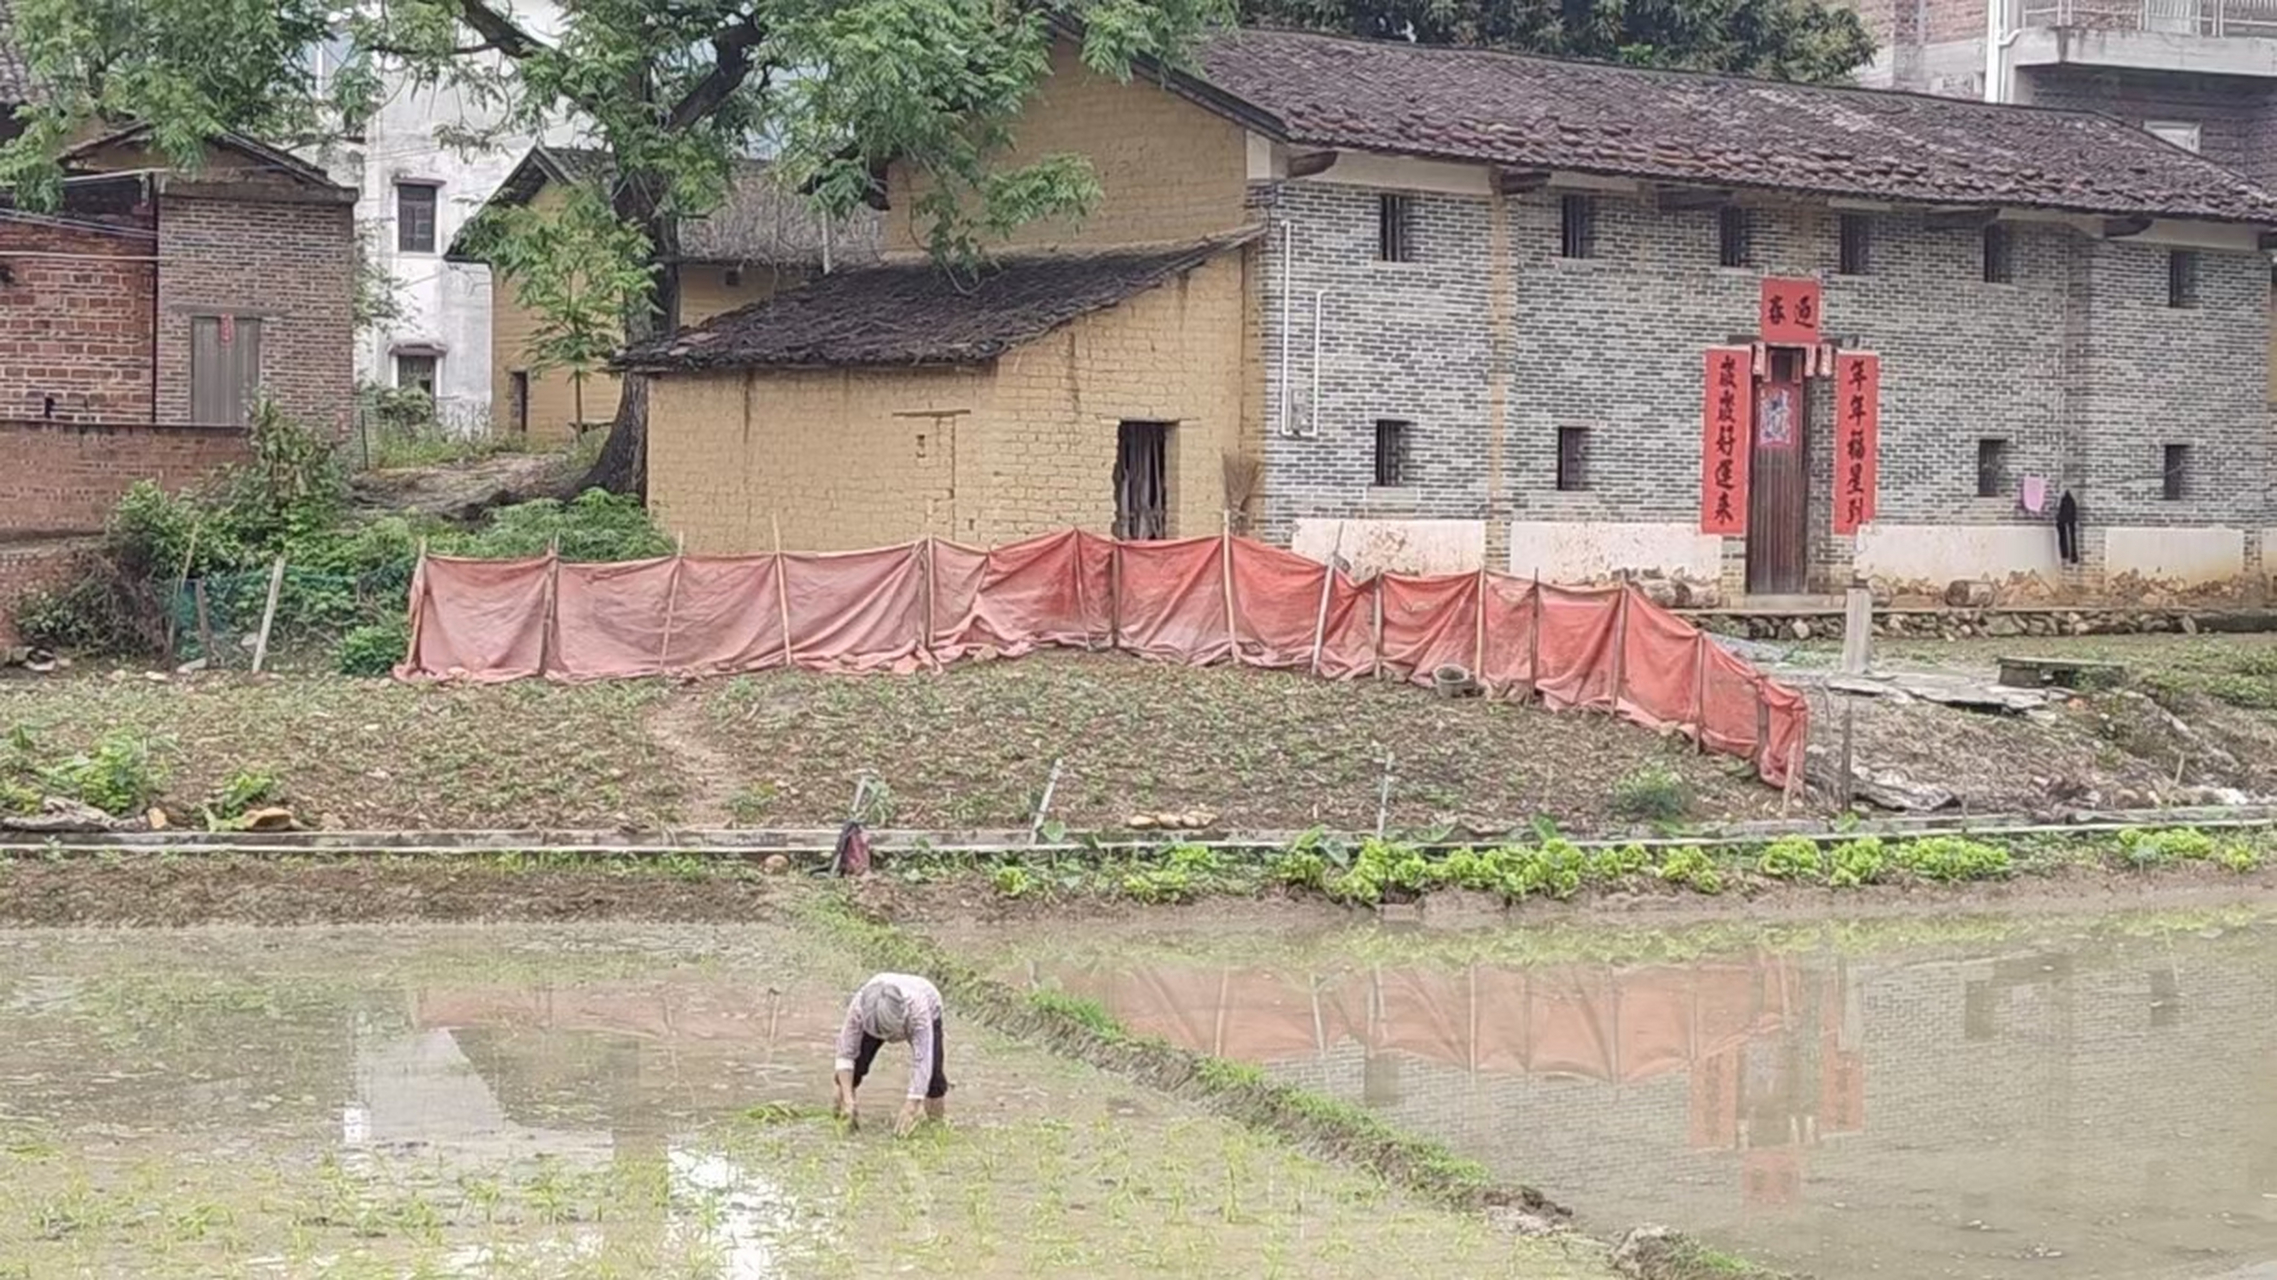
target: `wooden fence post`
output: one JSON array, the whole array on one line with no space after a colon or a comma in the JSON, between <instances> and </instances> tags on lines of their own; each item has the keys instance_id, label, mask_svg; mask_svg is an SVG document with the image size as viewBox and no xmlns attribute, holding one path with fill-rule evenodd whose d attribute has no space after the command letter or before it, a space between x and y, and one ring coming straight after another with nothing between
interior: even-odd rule
<instances>
[{"instance_id":1,"label":"wooden fence post","mask_svg":"<svg viewBox=\"0 0 2277 1280\"><path fill-rule=\"evenodd\" d=\"M920 651L928 661L932 661L937 624L936 613L937 590L936 537L928 533L922 541L920 552L923 558L922 612Z\"/></svg>"},{"instance_id":2,"label":"wooden fence post","mask_svg":"<svg viewBox=\"0 0 2277 1280\"><path fill-rule=\"evenodd\" d=\"M683 532L676 535L675 552L668 580L667 607L657 663L660 675L668 670L669 652L676 615L677 598L684 559L685 536Z\"/></svg>"},{"instance_id":3,"label":"wooden fence post","mask_svg":"<svg viewBox=\"0 0 2277 1280\"><path fill-rule=\"evenodd\" d=\"M1471 677L1482 689L1486 687L1483 675L1486 634L1487 572L1482 555L1482 563L1476 575L1474 613L1474 660L1471 666Z\"/></svg>"},{"instance_id":4,"label":"wooden fence post","mask_svg":"<svg viewBox=\"0 0 2277 1280\"><path fill-rule=\"evenodd\" d=\"M1230 660L1238 662L1238 632L1236 624L1234 577L1230 523L1231 510L1221 511L1221 572L1223 583L1224 608Z\"/></svg>"},{"instance_id":5,"label":"wooden fence post","mask_svg":"<svg viewBox=\"0 0 2277 1280\"><path fill-rule=\"evenodd\" d=\"M1311 656L1311 673L1316 676L1320 674L1325 635L1325 624L1337 560L1340 555L1344 521L1339 519L1330 555L1324 567L1323 579L1316 612L1316 625Z\"/></svg>"},{"instance_id":6,"label":"wooden fence post","mask_svg":"<svg viewBox=\"0 0 2277 1280\"><path fill-rule=\"evenodd\" d=\"M1538 695L1541 678L1540 664L1541 634L1544 618L1542 585L1538 568L1534 574L1530 598L1532 621L1529 636L1529 660L1526 696L1529 701Z\"/></svg>"},{"instance_id":7,"label":"wooden fence post","mask_svg":"<svg viewBox=\"0 0 2277 1280\"><path fill-rule=\"evenodd\" d=\"M1615 611L1610 695L1612 709L1617 715L1625 687L1625 643L1631 588L1624 580L1619 589Z\"/></svg>"},{"instance_id":8,"label":"wooden fence post","mask_svg":"<svg viewBox=\"0 0 2277 1280\"><path fill-rule=\"evenodd\" d=\"M278 605L286 563L285 555L279 554L274 560L268 586L264 610L256 642L252 664L253 673L258 674L262 671L266 658L273 624Z\"/></svg>"},{"instance_id":9,"label":"wooden fence post","mask_svg":"<svg viewBox=\"0 0 2277 1280\"><path fill-rule=\"evenodd\" d=\"M787 586L787 561L783 553L778 516L771 513L770 518L774 549L778 604L781 624L783 629L782 653L784 666L788 669L794 665L794 651L791 632L791 617Z\"/></svg>"},{"instance_id":10,"label":"wooden fence post","mask_svg":"<svg viewBox=\"0 0 2277 1280\"><path fill-rule=\"evenodd\" d=\"M1706 630L1697 630L1695 637L1695 689L1693 703L1693 718L1696 753L1705 754L1705 690L1707 678L1710 642Z\"/></svg>"}]
</instances>

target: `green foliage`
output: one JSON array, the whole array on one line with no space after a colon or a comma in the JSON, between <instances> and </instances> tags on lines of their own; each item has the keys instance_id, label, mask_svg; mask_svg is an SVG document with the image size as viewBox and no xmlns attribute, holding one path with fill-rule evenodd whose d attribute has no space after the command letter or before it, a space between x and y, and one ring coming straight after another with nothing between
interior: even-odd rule
<instances>
[{"instance_id":1,"label":"green foliage","mask_svg":"<svg viewBox=\"0 0 2277 1280\"><path fill-rule=\"evenodd\" d=\"M466 234L469 252L486 260L513 288L517 300L535 319L523 353L533 376L557 369L567 370L572 386L575 424L585 424L583 401L586 380L602 370L624 340L626 314L646 302L651 286L652 256L646 233L619 220L598 180L570 184L563 199L547 210L529 205L492 205L479 215Z\"/></svg>"},{"instance_id":2,"label":"green foliage","mask_svg":"<svg viewBox=\"0 0 2277 1280\"><path fill-rule=\"evenodd\" d=\"M349 630L342 638L335 652L335 667L341 674L366 677L385 677L406 657L409 643L409 621L407 616L391 615L382 621L360 625Z\"/></svg>"},{"instance_id":3,"label":"green foliage","mask_svg":"<svg viewBox=\"0 0 2277 1280\"><path fill-rule=\"evenodd\" d=\"M40 782L48 792L72 798L117 817L141 814L160 793L164 776L149 738L120 729L104 734L90 751L79 753L40 769Z\"/></svg>"},{"instance_id":4,"label":"green foliage","mask_svg":"<svg viewBox=\"0 0 2277 1280\"><path fill-rule=\"evenodd\" d=\"M1702 894L1713 895L1721 893L1724 886L1722 874L1713 856L1705 849L1695 846L1680 846L1664 851L1656 872L1664 882L1688 887Z\"/></svg>"},{"instance_id":5,"label":"green foliage","mask_svg":"<svg viewBox=\"0 0 2277 1280\"><path fill-rule=\"evenodd\" d=\"M1898 867L1923 878L1941 882L1953 882L2005 878L2013 871L2013 859L2007 848L1956 836L1934 836L1908 841L1897 845L1894 861Z\"/></svg>"},{"instance_id":6,"label":"green foliage","mask_svg":"<svg viewBox=\"0 0 2277 1280\"><path fill-rule=\"evenodd\" d=\"M2258 870L2265 861L2262 851L2254 845L2241 841L2225 841L2214 851L2213 858L2216 863L2235 873L2244 874Z\"/></svg>"},{"instance_id":7,"label":"green foliage","mask_svg":"<svg viewBox=\"0 0 2277 1280\"><path fill-rule=\"evenodd\" d=\"M2179 861L2207 860L2213 858L2217 851L2216 840L2197 828L2171 828L2156 830L2130 829L2120 832L2119 843L2122 859L2135 867L2142 868L2164 865Z\"/></svg>"},{"instance_id":8,"label":"green foliage","mask_svg":"<svg viewBox=\"0 0 2277 1280\"><path fill-rule=\"evenodd\" d=\"M738 826L753 826L765 820L774 810L778 797L778 790L774 784L767 782L755 782L740 789L727 801L727 808L731 821Z\"/></svg>"},{"instance_id":9,"label":"green foliage","mask_svg":"<svg viewBox=\"0 0 2277 1280\"><path fill-rule=\"evenodd\" d=\"M1371 838L1363 842L1351 865L1330 881L1328 892L1332 898L1353 904L1370 905L1386 900L1387 896L1412 897L1428 890L1435 882L1435 872L1423 855L1411 845L1379 838Z\"/></svg>"},{"instance_id":10,"label":"green foliage","mask_svg":"<svg viewBox=\"0 0 2277 1280\"><path fill-rule=\"evenodd\" d=\"M1879 837L1866 836L1844 842L1836 846L1829 854L1827 880L1830 885L1839 888L1854 888L1878 882L1886 875L1890 865L1890 859Z\"/></svg>"},{"instance_id":11,"label":"green foliage","mask_svg":"<svg viewBox=\"0 0 2277 1280\"><path fill-rule=\"evenodd\" d=\"M1636 821L1657 822L1672 822L1683 818L1690 810L1693 800L1692 790L1688 782L1666 764L1656 762L1641 767L1625 775L1615 783L1611 798L1611 809L1618 816Z\"/></svg>"},{"instance_id":12,"label":"green foliage","mask_svg":"<svg viewBox=\"0 0 2277 1280\"><path fill-rule=\"evenodd\" d=\"M1030 992L1027 998L1031 1007L1043 1014L1075 1025L1105 1041L1120 1042L1128 1039L1128 1033L1106 1008L1099 1001L1044 987Z\"/></svg>"},{"instance_id":13,"label":"green foliage","mask_svg":"<svg viewBox=\"0 0 2277 1280\"><path fill-rule=\"evenodd\" d=\"M16 778L0 776L0 814L21 815L37 813L41 807L42 797L38 789Z\"/></svg>"},{"instance_id":14,"label":"green foliage","mask_svg":"<svg viewBox=\"0 0 2277 1280\"><path fill-rule=\"evenodd\" d=\"M1876 46L1866 26L1852 10L1811 0L1624 0L1593 6L1556 6L1480 0L1421 7L1378 0L1242 0L1243 23L1302 28L1421 43L1488 47L1646 66L1729 72L1784 80L1842 82L1871 60Z\"/></svg>"},{"instance_id":15,"label":"green foliage","mask_svg":"<svg viewBox=\"0 0 2277 1280\"><path fill-rule=\"evenodd\" d=\"M1272 883L1295 889L1325 892L1328 888L1329 864L1324 856L1313 849L1298 845L1278 853L1267 863L1267 879Z\"/></svg>"},{"instance_id":16,"label":"green foliage","mask_svg":"<svg viewBox=\"0 0 2277 1280\"><path fill-rule=\"evenodd\" d=\"M989 874L990 881L995 891L1002 897L1017 900L1035 895L1042 888L1042 881L1031 869L1021 863L1005 862L994 867Z\"/></svg>"},{"instance_id":17,"label":"green foliage","mask_svg":"<svg viewBox=\"0 0 2277 1280\"><path fill-rule=\"evenodd\" d=\"M1142 902L1154 904L1184 902L1223 886L1227 868L1217 851L1198 844L1180 844L1167 850L1160 865L1138 867L1123 877L1122 888L1125 894Z\"/></svg>"},{"instance_id":18,"label":"green foliage","mask_svg":"<svg viewBox=\"0 0 2277 1280\"><path fill-rule=\"evenodd\" d=\"M430 545L436 553L494 559L540 556L554 545L564 560L592 562L641 559L672 554L673 542L655 525L639 499L590 489L568 502L540 499L495 510L484 527L470 535L438 539Z\"/></svg>"},{"instance_id":19,"label":"green foliage","mask_svg":"<svg viewBox=\"0 0 2277 1280\"><path fill-rule=\"evenodd\" d=\"M274 774L263 770L240 769L234 772L200 807L208 831L227 831L239 829L245 816L254 809L276 803L283 798L282 784Z\"/></svg>"},{"instance_id":20,"label":"green foliage","mask_svg":"<svg viewBox=\"0 0 2277 1280\"><path fill-rule=\"evenodd\" d=\"M89 655L110 655L130 652L144 644L144 636L115 577L100 572L79 577L57 588L35 588L18 596L12 611L17 632L26 643L55 651Z\"/></svg>"},{"instance_id":21,"label":"green foliage","mask_svg":"<svg viewBox=\"0 0 2277 1280\"><path fill-rule=\"evenodd\" d=\"M1756 869L1762 875L1776 879L1815 881L1825 877L1827 870L1826 863L1816 842L1802 836L1790 836L1774 840L1763 848L1757 858Z\"/></svg>"},{"instance_id":22,"label":"green foliage","mask_svg":"<svg viewBox=\"0 0 2277 1280\"><path fill-rule=\"evenodd\" d=\"M1271 1082L1265 1070L1258 1065L1212 1056L1203 1056L1196 1066L1196 1078L1207 1087L1219 1091L1249 1091L1270 1087Z\"/></svg>"},{"instance_id":23,"label":"green foliage","mask_svg":"<svg viewBox=\"0 0 2277 1280\"><path fill-rule=\"evenodd\" d=\"M351 276L351 322L354 330L359 336L390 325L404 317L405 309L396 278L382 262L374 247L374 241L392 233L387 219L359 220L354 243Z\"/></svg>"}]
</instances>

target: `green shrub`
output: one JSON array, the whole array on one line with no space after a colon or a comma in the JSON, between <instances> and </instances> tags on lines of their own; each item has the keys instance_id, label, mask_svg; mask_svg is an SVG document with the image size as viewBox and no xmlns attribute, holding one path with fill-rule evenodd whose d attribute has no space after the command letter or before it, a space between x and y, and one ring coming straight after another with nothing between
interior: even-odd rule
<instances>
[{"instance_id":1,"label":"green shrub","mask_svg":"<svg viewBox=\"0 0 2277 1280\"><path fill-rule=\"evenodd\" d=\"M1588 875L1590 879L1606 883L1613 883L1651 869L1651 855L1642 845L1633 843L1616 849L1600 849L1589 856Z\"/></svg>"},{"instance_id":2,"label":"green shrub","mask_svg":"<svg viewBox=\"0 0 2277 1280\"><path fill-rule=\"evenodd\" d=\"M2245 874L2259 869L2264 860L2262 852L2253 845L2240 841L2229 841L2224 843L2213 853L2214 860L2220 865L2233 872Z\"/></svg>"},{"instance_id":3,"label":"green shrub","mask_svg":"<svg viewBox=\"0 0 2277 1280\"><path fill-rule=\"evenodd\" d=\"M1831 886L1839 888L1859 887L1877 882L1886 875L1891 861L1879 837L1865 836L1838 844L1828 856L1827 880Z\"/></svg>"},{"instance_id":4,"label":"green shrub","mask_svg":"<svg viewBox=\"0 0 2277 1280\"><path fill-rule=\"evenodd\" d=\"M21 815L37 813L41 808L42 796L36 788L13 778L0 777L0 814Z\"/></svg>"},{"instance_id":5,"label":"green shrub","mask_svg":"<svg viewBox=\"0 0 2277 1280\"><path fill-rule=\"evenodd\" d=\"M1826 863L1816 842L1802 836L1788 836L1773 841L1763 848L1757 859L1756 870L1766 877L1785 880L1815 881L1826 876Z\"/></svg>"},{"instance_id":6,"label":"green shrub","mask_svg":"<svg viewBox=\"0 0 2277 1280\"><path fill-rule=\"evenodd\" d=\"M142 736L122 730L105 734L91 751L77 754L41 770L41 780L50 792L75 799L117 817L142 813L160 792L163 778L150 740Z\"/></svg>"},{"instance_id":7,"label":"green shrub","mask_svg":"<svg viewBox=\"0 0 2277 1280\"><path fill-rule=\"evenodd\" d=\"M1324 856L1310 848L1294 847L1279 852L1268 864L1266 873L1268 881L1293 889L1324 891L1328 888L1328 862Z\"/></svg>"},{"instance_id":8,"label":"green shrub","mask_svg":"<svg viewBox=\"0 0 2277 1280\"><path fill-rule=\"evenodd\" d=\"M14 624L25 643L59 652L97 656L131 653L145 644L144 634L115 575L97 569L55 589L35 588L20 595L13 606Z\"/></svg>"},{"instance_id":9,"label":"green shrub","mask_svg":"<svg viewBox=\"0 0 2277 1280\"><path fill-rule=\"evenodd\" d=\"M1408 844L1373 837L1363 842L1350 867L1330 882L1329 891L1331 896L1343 901L1365 905L1379 903L1392 894L1411 897L1426 892L1438 882L1438 873L1420 851Z\"/></svg>"},{"instance_id":10,"label":"green shrub","mask_svg":"<svg viewBox=\"0 0 2277 1280\"><path fill-rule=\"evenodd\" d=\"M2162 865L2178 861L2206 860L2216 856L2216 841L2197 828L2172 828L2156 830L2129 829L2118 834L2121 858L2137 868Z\"/></svg>"},{"instance_id":11,"label":"green shrub","mask_svg":"<svg viewBox=\"0 0 2277 1280\"><path fill-rule=\"evenodd\" d=\"M2013 871L2013 860L2007 848L1956 836L1935 836L1908 841L1899 845L1894 858L1896 865L1923 878L1943 883L2003 878Z\"/></svg>"},{"instance_id":12,"label":"green shrub","mask_svg":"<svg viewBox=\"0 0 2277 1280\"><path fill-rule=\"evenodd\" d=\"M1503 892L1514 900L1537 894L1565 900L1577 893L1590 866L1589 856L1567 839L1553 836L1536 846L1522 846L1498 851L1508 862L1502 881Z\"/></svg>"},{"instance_id":13,"label":"green shrub","mask_svg":"<svg viewBox=\"0 0 2277 1280\"><path fill-rule=\"evenodd\" d=\"M1689 812L1693 799L1691 785L1665 763L1652 763L1630 772L1615 783L1611 799L1611 809L1616 815L1636 821L1669 822L1681 819Z\"/></svg>"},{"instance_id":14,"label":"green shrub","mask_svg":"<svg viewBox=\"0 0 2277 1280\"><path fill-rule=\"evenodd\" d=\"M408 616L396 615L379 622L354 627L343 636L335 652L335 667L343 675L372 677L389 675L406 657L410 638Z\"/></svg>"},{"instance_id":15,"label":"green shrub","mask_svg":"<svg viewBox=\"0 0 2277 1280\"><path fill-rule=\"evenodd\" d=\"M1714 858L1706 849L1696 846L1683 846L1664 851L1656 872L1663 881L1688 887L1700 893L1711 895L1720 893L1725 883Z\"/></svg>"},{"instance_id":16,"label":"green shrub","mask_svg":"<svg viewBox=\"0 0 2277 1280\"><path fill-rule=\"evenodd\" d=\"M265 771L240 769L232 774L201 807L206 826L211 831L237 830L247 813L256 808L277 803L284 796L281 782L275 775Z\"/></svg>"},{"instance_id":17,"label":"green shrub","mask_svg":"<svg viewBox=\"0 0 2277 1280\"><path fill-rule=\"evenodd\" d=\"M1040 886L1040 881L1028 867L1018 863L1009 862L999 864L990 871L990 880L993 888L1002 897L1013 899L1025 898L1034 894Z\"/></svg>"}]
</instances>

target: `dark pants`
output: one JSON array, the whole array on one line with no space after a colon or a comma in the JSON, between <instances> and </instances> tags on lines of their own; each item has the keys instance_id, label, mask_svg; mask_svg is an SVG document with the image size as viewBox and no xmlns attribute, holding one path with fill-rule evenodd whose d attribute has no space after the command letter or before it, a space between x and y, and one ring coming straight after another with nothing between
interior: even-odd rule
<instances>
[{"instance_id":1,"label":"dark pants","mask_svg":"<svg viewBox=\"0 0 2277 1280\"><path fill-rule=\"evenodd\" d=\"M945 1075L945 1042L942 1022L937 1018L933 1024L933 1050L930 1079L925 1094L926 1099L937 1100L945 1097L951 1086ZM877 1055L885 1042L864 1032L861 1039L853 1070L853 1084L858 1089L870 1070Z\"/></svg>"}]
</instances>

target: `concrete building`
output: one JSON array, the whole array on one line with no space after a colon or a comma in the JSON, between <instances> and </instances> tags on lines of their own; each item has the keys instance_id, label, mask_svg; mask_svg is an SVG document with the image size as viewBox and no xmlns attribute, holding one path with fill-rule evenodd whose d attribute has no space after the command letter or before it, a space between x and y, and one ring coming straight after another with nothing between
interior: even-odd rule
<instances>
[{"instance_id":1,"label":"concrete building","mask_svg":"<svg viewBox=\"0 0 2277 1280\"><path fill-rule=\"evenodd\" d=\"M878 220L868 212L833 222L819 217L802 197L783 188L765 162L752 160L738 164L737 178L722 206L707 216L682 222L680 256L666 266L677 275L682 323L692 324L769 296L792 284L841 266L858 267L874 263L878 255ZM567 440L580 427L605 426L614 419L618 397L617 377L605 372L588 377L580 398L567 371L538 369L531 343L541 319L520 302L513 279L494 279L489 313L488 366L492 372L493 427L549 441ZM525 153L489 199L493 206L555 207L572 183L607 181L609 165L606 152L540 144ZM462 246L453 243L449 257L454 268L483 270Z\"/></svg>"},{"instance_id":2,"label":"concrete building","mask_svg":"<svg viewBox=\"0 0 2277 1280\"><path fill-rule=\"evenodd\" d=\"M2099 110L2266 183L2277 182L2277 4L2269 0L1863 0L1854 6L1876 37L1880 51L1861 83L1999 102Z\"/></svg>"},{"instance_id":3,"label":"concrete building","mask_svg":"<svg viewBox=\"0 0 2277 1280\"><path fill-rule=\"evenodd\" d=\"M463 225L498 189L533 140L526 137L487 137L503 120L495 104L450 85L422 85L399 73L387 76L376 111L321 158L336 180L358 191L356 215L368 260L389 275L400 315L355 335L355 365L358 381L388 387L423 387L433 398L439 423L465 434L488 430L497 411L492 402L491 342L493 286L486 266L450 259L445 252ZM559 27L559 10L548 0L519 0L505 8L527 30L550 37ZM320 90L347 50L343 40L308 50ZM455 145L452 138L486 137L479 148Z\"/></svg>"},{"instance_id":4,"label":"concrete building","mask_svg":"<svg viewBox=\"0 0 2277 1280\"><path fill-rule=\"evenodd\" d=\"M886 263L820 280L627 354L627 365L653 377L650 490L658 515L701 551L759 550L773 521L794 547L853 547L929 534L986 544L1071 524L1145 537L1216 533L1221 520L1363 570L1501 570L1569 582L1636 573L1676 581L1684 599L1787 599L1870 578L1898 597L1986 579L2014 599L2262 591L2270 473L2266 232L2277 225L2277 198L2223 168L2099 115L1281 33L1216 36L1187 73L1156 70L1125 83L1087 72L1063 44L1009 160L1070 151L1090 158L1104 195L1081 223L1024 227L977 276L951 280L921 261L920 182L898 165L885 179Z\"/></svg>"}]
</instances>

